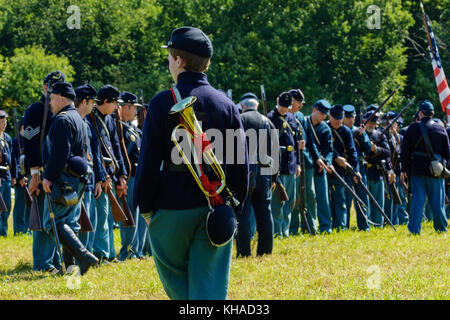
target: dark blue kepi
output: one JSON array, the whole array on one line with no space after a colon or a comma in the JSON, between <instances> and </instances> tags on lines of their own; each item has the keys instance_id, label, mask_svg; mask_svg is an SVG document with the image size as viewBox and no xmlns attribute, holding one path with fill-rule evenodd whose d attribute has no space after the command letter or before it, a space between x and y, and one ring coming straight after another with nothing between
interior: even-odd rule
<instances>
[{"instance_id":1,"label":"dark blue kepi","mask_svg":"<svg viewBox=\"0 0 450 320\"><path fill-rule=\"evenodd\" d=\"M209 239L212 244L219 247L227 244L233 237L237 229L237 220L235 215L231 207L225 204L220 204L222 205L214 206L212 210L208 213L206 225L206 231Z\"/></svg>"}]
</instances>

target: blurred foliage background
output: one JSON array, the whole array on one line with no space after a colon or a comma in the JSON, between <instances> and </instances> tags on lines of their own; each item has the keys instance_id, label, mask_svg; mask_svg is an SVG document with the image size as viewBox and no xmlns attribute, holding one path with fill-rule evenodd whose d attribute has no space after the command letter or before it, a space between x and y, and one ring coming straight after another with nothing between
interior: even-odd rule
<instances>
[{"instance_id":1,"label":"blurred foliage background","mask_svg":"<svg viewBox=\"0 0 450 320\"><path fill-rule=\"evenodd\" d=\"M233 99L236 103L244 92L252 91L259 95L261 83L265 85L269 110L273 108L278 94L292 88L302 88L307 102L303 112L308 113L317 99L326 98L333 104L354 104L358 112L373 103L378 104L396 87L401 87L385 110L399 110L414 96L417 102L426 98L431 100L438 111L436 116L443 117L427 48L427 40L418 1L394 0L163 0L0 0L0 107L8 112L17 106L18 116L22 115L26 107L41 96L43 79L50 71L62 70L75 87L88 81L98 89L107 83L135 93L142 89L146 103L160 90L168 88L172 81L168 69L167 50L159 47L168 42L172 29L185 25L201 28L213 40L214 52L208 78L212 85L225 91L232 89ZM450 0L423 0L424 5L436 36L444 69L450 76ZM404 118L408 123L415 110L409 109ZM72 28L76 20L80 28ZM73 11L73 6L80 9Z\"/></svg>"}]
</instances>

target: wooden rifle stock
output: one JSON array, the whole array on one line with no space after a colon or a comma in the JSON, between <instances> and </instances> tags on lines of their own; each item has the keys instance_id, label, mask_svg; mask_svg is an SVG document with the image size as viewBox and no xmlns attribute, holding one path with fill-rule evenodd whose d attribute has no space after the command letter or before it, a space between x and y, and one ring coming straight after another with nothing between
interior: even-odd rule
<instances>
[{"instance_id":1,"label":"wooden rifle stock","mask_svg":"<svg viewBox=\"0 0 450 320\"><path fill-rule=\"evenodd\" d=\"M122 207L125 214L127 218L127 220L123 222L123 226L126 227L135 227L135 222L130 209L128 205L126 196L124 194L120 199L122 203Z\"/></svg>"},{"instance_id":2,"label":"wooden rifle stock","mask_svg":"<svg viewBox=\"0 0 450 320\"><path fill-rule=\"evenodd\" d=\"M288 201L289 199L289 197L286 191L286 189L282 183L279 177L278 176L275 183L275 187L277 191L281 202Z\"/></svg>"},{"instance_id":3,"label":"wooden rifle stock","mask_svg":"<svg viewBox=\"0 0 450 320\"><path fill-rule=\"evenodd\" d=\"M93 227L90 220L85 207L83 201L81 201L81 213L78 222L80 225L80 232L94 232Z\"/></svg>"},{"instance_id":4,"label":"wooden rifle stock","mask_svg":"<svg viewBox=\"0 0 450 320\"><path fill-rule=\"evenodd\" d=\"M29 222L29 229L33 231L41 231L42 229L41 218L40 220L38 202L36 196L34 195L33 194L31 204Z\"/></svg>"},{"instance_id":5,"label":"wooden rifle stock","mask_svg":"<svg viewBox=\"0 0 450 320\"><path fill-rule=\"evenodd\" d=\"M0 192L0 211L3 212L9 212L5 202L2 195L1 194Z\"/></svg>"},{"instance_id":6,"label":"wooden rifle stock","mask_svg":"<svg viewBox=\"0 0 450 320\"><path fill-rule=\"evenodd\" d=\"M115 222L125 221L127 220L127 216L125 214L116 198L112 192L113 191L109 189L107 194L111 205L111 209L113 216Z\"/></svg>"},{"instance_id":7,"label":"wooden rifle stock","mask_svg":"<svg viewBox=\"0 0 450 320\"><path fill-rule=\"evenodd\" d=\"M23 187L24 191L25 203L27 208L30 208L32 204L32 199L28 188L26 185Z\"/></svg>"}]
</instances>

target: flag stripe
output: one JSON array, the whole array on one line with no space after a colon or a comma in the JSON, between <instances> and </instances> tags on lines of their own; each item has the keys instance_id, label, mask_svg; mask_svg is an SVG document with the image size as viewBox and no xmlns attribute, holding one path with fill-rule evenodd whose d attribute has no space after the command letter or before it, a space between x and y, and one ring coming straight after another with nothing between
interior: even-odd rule
<instances>
[{"instance_id":1,"label":"flag stripe","mask_svg":"<svg viewBox=\"0 0 450 320\"><path fill-rule=\"evenodd\" d=\"M440 58L436 41L434 34L432 30L430 21L427 15L425 15L426 22L427 26L426 27L430 36L430 42L431 42L429 47L432 66L436 84L442 109L449 117L450 114L450 91L447 80L445 76L444 72Z\"/></svg>"}]
</instances>

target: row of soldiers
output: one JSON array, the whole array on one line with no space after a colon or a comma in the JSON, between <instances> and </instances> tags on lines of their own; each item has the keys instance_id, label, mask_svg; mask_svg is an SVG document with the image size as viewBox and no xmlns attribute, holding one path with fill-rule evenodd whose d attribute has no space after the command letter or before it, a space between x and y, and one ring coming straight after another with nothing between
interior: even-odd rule
<instances>
[{"instance_id":1,"label":"row of soldiers","mask_svg":"<svg viewBox=\"0 0 450 320\"><path fill-rule=\"evenodd\" d=\"M355 207L357 227L359 231L367 231L372 227L382 227L388 223L392 225L407 224L411 233L419 235L422 216L429 220L433 219L435 230L443 232L447 230L448 217L445 213L445 195L444 179L432 177L428 170L429 154L418 127L420 122L427 123L432 147L446 167L449 157L448 130L441 121L432 119L435 107L427 100L421 101L414 116L414 124L404 129L402 117L393 111L386 112L381 116L377 105L370 105L363 114L357 115L354 105L331 105L326 99L315 101L311 115L304 115L301 110L306 100L301 89L293 89L279 95L275 109L267 114L267 119L258 112L259 101L257 96L250 92L243 95L239 104L244 129L276 129L280 152L280 171L272 176L262 175L259 171L263 164L250 164L250 189L242 214L238 219L237 256L250 256L250 240L254 232L258 231L257 255L272 253L273 236L281 238L308 232L312 234L328 234L335 230L349 230L351 207ZM256 154L256 150L249 150L249 154Z\"/></svg>"},{"instance_id":2,"label":"row of soldiers","mask_svg":"<svg viewBox=\"0 0 450 320\"><path fill-rule=\"evenodd\" d=\"M371 226L382 227L386 224L385 217L393 224L408 224L411 216L405 205L413 199L407 195L406 178L402 174L402 163L407 163L406 157L401 161L402 141L407 128L402 128L402 117L389 125L389 130L383 130L396 115L395 111L386 112L379 120L375 105L369 106L363 116L358 119L353 105L333 105L323 99L316 102L310 115L306 117L301 111L306 99L299 88L279 94L276 108L264 117L258 112L259 98L253 93L244 93L239 104L244 129L265 129L272 136L275 128L279 147L280 171L273 175L261 174L261 169L271 165L260 159L250 164L250 180L249 193L238 218L239 225L236 240L238 256L250 256L250 240L256 229L258 233L257 255L272 253L273 237L286 237L303 233L331 233L333 229L344 230L350 228L350 215L352 203L355 209L358 230L367 231ZM11 205L11 187L15 188L15 205L13 211L14 234L28 232L30 208L25 206L26 191L36 196L40 218L44 223L44 229L33 231L33 253L34 269L57 273L60 267L55 246L44 210L49 210L44 194L45 189L55 197L61 192L47 182L61 180L63 185L70 184L70 176L66 168L46 160L53 151L58 158L65 157L61 163L74 156L65 154L68 141L59 142L47 140L42 149L40 133L47 137L55 116L49 109L45 128L41 130L49 81L54 86L64 85L63 96L73 102L73 108L80 115L88 143L81 150L88 160L89 177L83 185L83 198L65 221L79 240L78 248L84 248L103 263L117 261L112 228L119 226L122 244L118 257L120 261L130 258L143 258L151 254L147 227L137 208L133 207L133 186L143 132L133 123L138 109L145 110L135 94L120 91L108 84L97 91L87 84L74 89L64 82L64 74L55 70L44 79L43 94L40 101L29 106L20 124L21 134L13 139L5 132L7 113L0 110L1 162L1 193L9 211L2 212L0 234L6 237L8 217ZM110 192L119 199L126 202L132 213L133 226L115 222L111 213ZM441 213L443 203L428 199L424 216L434 220L436 230L446 231L447 217ZM93 229L89 232L80 232L81 205L88 214ZM429 101L422 101L414 121L420 121L419 112L429 117L433 107ZM65 248L62 254L66 265L73 265L75 255ZM421 233L417 217L409 226L412 233ZM249 149L249 159L257 159L256 150ZM57 137L67 128L53 128ZM441 192L431 192L430 197L441 196ZM47 173L47 178L41 181L43 171ZM407 141L417 141L417 137L409 137ZM300 177L304 174L303 189ZM68 112L64 111L56 115L61 116ZM120 114L115 112L120 104ZM355 121L359 120L360 126L355 126ZM404 153L412 151L404 147ZM118 136L123 137L123 146ZM120 126L116 120L120 116Z\"/></svg>"},{"instance_id":3,"label":"row of soldiers","mask_svg":"<svg viewBox=\"0 0 450 320\"><path fill-rule=\"evenodd\" d=\"M39 101L28 106L20 123L20 136L12 140L5 131L7 113L0 112L2 155L1 166L8 168L1 173L2 191L8 210L2 213L1 225L2 235L6 236L11 197L11 186L15 187L15 205L13 211L14 234L30 233L29 221L40 221L33 229L33 269L57 274L61 268L54 237L50 212L54 214L56 221L56 232L63 248L62 255L65 266L75 265L77 260L82 274L95 264L116 262L134 258L144 259L151 255L147 226L138 209L133 207L133 185L141 144L142 133L135 122L137 111L145 112L145 106L138 102L137 96L129 92L122 92L108 84L97 90L87 83L75 89L65 81L65 75L59 70L46 75L43 84L43 94ZM128 221L115 221L112 213L111 201L117 201L121 207L129 209ZM120 228L121 247L117 256L114 243L113 228ZM37 217L30 217L31 208L25 205L28 192L32 199ZM82 212L88 216L89 230L81 230Z\"/></svg>"}]
</instances>

